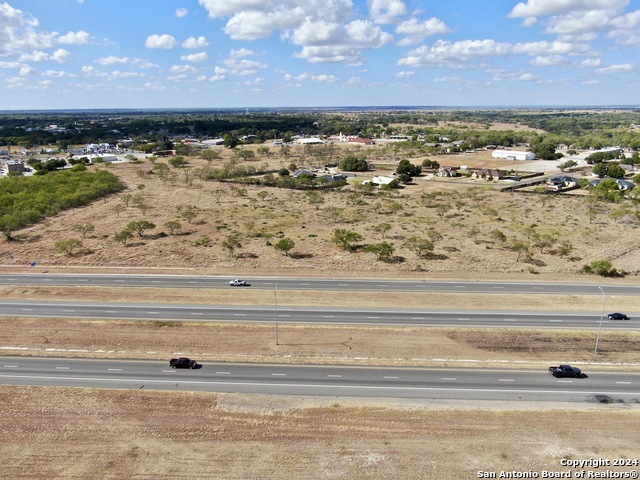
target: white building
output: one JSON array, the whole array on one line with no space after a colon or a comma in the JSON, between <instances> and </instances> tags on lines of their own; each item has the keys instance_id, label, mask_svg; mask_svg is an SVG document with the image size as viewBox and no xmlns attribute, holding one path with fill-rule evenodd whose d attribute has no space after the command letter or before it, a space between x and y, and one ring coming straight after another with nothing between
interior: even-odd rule
<instances>
[{"instance_id":1,"label":"white building","mask_svg":"<svg viewBox=\"0 0 640 480\"><path fill-rule=\"evenodd\" d=\"M531 152L523 151L499 150L495 150L491 153L493 158L498 158L510 160L534 160L536 157L535 153Z\"/></svg>"},{"instance_id":2,"label":"white building","mask_svg":"<svg viewBox=\"0 0 640 480\"><path fill-rule=\"evenodd\" d=\"M114 162L118 161L117 155L109 154L92 154L88 155L77 156L79 158L86 158L89 164L95 164L100 160L103 162Z\"/></svg>"}]
</instances>

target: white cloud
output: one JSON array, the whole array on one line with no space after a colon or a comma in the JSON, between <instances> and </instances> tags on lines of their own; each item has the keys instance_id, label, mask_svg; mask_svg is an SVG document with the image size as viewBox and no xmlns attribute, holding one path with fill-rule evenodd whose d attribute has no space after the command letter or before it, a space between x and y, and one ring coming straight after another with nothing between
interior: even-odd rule
<instances>
[{"instance_id":1,"label":"white cloud","mask_svg":"<svg viewBox=\"0 0 640 480\"><path fill-rule=\"evenodd\" d=\"M159 34L153 34L148 36L145 42L145 47L152 49L170 49L174 47L176 43L175 37L167 34L157 35Z\"/></svg>"},{"instance_id":2,"label":"white cloud","mask_svg":"<svg viewBox=\"0 0 640 480\"><path fill-rule=\"evenodd\" d=\"M83 66L81 69L82 73L86 75L86 76L95 77L103 77L107 76L107 74L96 69L95 67L91 66Z\"/></svg>"},{"instance_id":3,"label":"white cloud","mask_svg":"<svg viewBox=\"0 0 640 480\"><path fill-rule=\"evenodd\" d=\"M246 86L251 86L263 84L265 80L263 77L257 77L252 80L248 80L242 83Z\"/></svg>"},{"instance_id":4,"label":"white cloud","mask_svg":"<svg viewBox=\"0 0 640 480\"><path fill-rule=\"evenodd\" d=\"M173 73L194 73L197 71L195 67L188 65L174 65L170 67L170 71Z\"/></svg>"},{"instance_id":5,"label":"white cloud","mask_svg":"<svg viewBox=\"0 0 640 480\"><path fill-rule=\"evenodd\" d=\"M43 71L42 76L43 76L59 78L72 77L76 77L76 75L64 71L48 70L44 72Z\"/></svg>"},{"instance_id":6,"label":"white cloud","mask_svg":"<svg viewBox=\"0 0 640 480\"><path fill-rule=\"evenodd\" d=\"M58 63L65 63L71 60L71 52L68 51L64 49L56 49L58 50L54 51L50 58L54 61Z\"/></svg>"},{"instance_id":7,"label":"white cloud","mask_svg":"<svg viewBox=\"0 0 640 480\"><path fill-rule=\"evenodd\" d=\"M184 8L177 8L175 11L175 16L178 18L183 18L187 16L189 12L188 9Z\"/></svg>"},{"instance_id":8,"label":"white cloud","mask_svg":"<svg viewBox=\"0 0 640 480\"><path fill-rule=\"evenodd\" d=\"M294 57L305 59L311 63L340 62L356 63L360 61L361 55L359 50L346 47L342 47L326 46L322 47L308 46L304 46L301 51L294 54Z\"/></svg>"},{"instance_id":9,"label":"white cloud","mask_svg":"<svg viewBox=\"0 0 640 480\"><path fill-rule=\"evenodd\" d=\"M22 66L23 65L19 62L15 61L8 62L0 61L0 68L17 68Z\"/></svg>"},{"instance_id":10,"label":"white cloud","mask_svg":"<svg viewBox=\"0 0 640 480\"><path fill-rule=\"evenodd\" d=\"M611 65L607 67L600 68L595 70L596 73L603 74L608 74L627 73L635 71L633 65L629 64L614 64L616 65Z\"/></svg>"},{"instance_id":11,"label":"white cloud","mask_svg":"<svg viewBox=\"0 0 640 480\"><path fill-rule=\"evenodd\" d=\"M415 76L415 72L413 71L400 71L395 74L394 77L399 78L409 78Z\"/></svg>"},{"instance_id":12,"label":"white cloud","mask_svg":"<svg viewBox=\"0 0 640 480\"><path fill-rule=\"evenodd\" d=\"M537 56L529 62L531 65L538 66L554 66L565 65L568 63L565 57L561 55L548 55L544 56Z\"/></svg>"},{"instance_id":13,"label":"white cloud","mask_svg":"<svg viewBox=\"0 0 640 480\"><path fill-rule=\"evenodd\" d=\"M516 5L509 14L509 18L524 18L524 26L534 25L539 17L543 17L544 33L557 35L563 39L573 38L584 42L596 40L602 32L608 32L609 36L617 38L620 44L638 44L638 36L634 33L640 25L640 11L625 13L625 9L629 6L630 0L527 0Z\"/></svg>"},{"instance_id":14,"label":"white cloud","mask_svg":"<svg viewBox=\"0 0 640 480\"><path fill-rule=\"evenodd\" d=\"M357 76L351 76L347 81L345 86L359 88L364 88L370 86L359 77Z\"/></svg>"},{"instance_id":15,"label":"white cloud","mask_svg":"<svg viewBox=\"0 0 640 480\"><path fill-rule=\"evenodd\" d=\"M522 18L544 16L559 14L567 14L579 11L616 9L623 8L629 3L628 0L527 0L526 3L518 3L508 15L511 18Z\"/></svg>"},{"instance_id":16,"label":"white cloud","mask_svg":"<svg viewBox=\"0 0 640 480\"><path fill-rule=\"evenodd\" d=\"M524 71L514 72L509 71L501 69L492 72L492 81L533 81L537 78L532 74Z\"/></svg>"},{"instance_id":17,"label":"white cloud","mask_svg":"<svg viewBox=\"0 0 640 480\"><path fill-rule=\"evenodd\" d=\"M468 84L472 84L474 83L470 80L466 79L462 77L456 76L449 76L445 77L441 77L435 78L433 79L433 83L437 83L456 84L461 85Z\"/></svg>"},{"instance_id":18,"label":"white cloud","mask_svg":"<svg viewBox=\"0 0 640 480\"><path fill-rule=\"evenodd\" d=\"M306 22L292 35L291 40L298 45L302 45L302 49L293 56L306 59L311 63L332 62L341 62L356 63L360 62L361 50L367 48L377 48L392 41L392 36L384 31L379 27L368 21L362 20L356 20L345 25L334 23L318 22L314 23Z\"/></svg>"},{"instance_id":19,"label":"white cloud","mask_svg":"<svg viewBox=\"0 0 640 480\"><path fill-rule=\"evenodd\" d=\"M281 6L272 12L256 11L244 11L234 14L229 20L224 28L224 32L230 37L235 40L254 40L268 37L276 30L285 30L294 29L302 21L303 10L299 7L289 11L285 6Z\"/></svg>"},{"instance_id":20,"label":"white cloud","mask_svg":"<svg viewBox=\"0 0 640 480\"><path fill-rule=\"evenodd\" d=\"M123 78L138 77L144 77L144 74L137 72L130 72L114 71L109 74L108 75L110 80Z\"/></svg>"},{"instance_id":21,"label":"white cloud","mask_svg":"<svg viewBox=\"0 0 640 480\"><path fill-rule=\"evenodd\" d=\"M481 40L467 40L456 42L451 42L442 40L438 40L432 47L422 46L410 51L402 58L396 64L412 67L441 66L452 68L465 68L467 63L478 58L506 55L511 52L511 45L507 43L502 43L489 39Z\"/></svg>"},{"instance_id":22,"label":"white cloud","mask_svg":"<svg viewBox=\"0 0 640 480\"><path fill-rule=\"evenodd\" d=\"M30 66L24 66L20 68L19 73L20 76L37 75L37 71L33 68Z\"/></svg>"},{"instance_id":23,"label":"white cloud","mask_svg":"<svg viewBox=\"0 0 640 480\"><path fill-rule=\"evenodd\" d=\"M188 38L183 42L182 46L185 48L191 49L204 48L210 44L204 36L194 37L193 36Z\"/></svg>"},{"instance_id":24,"label":"white cloud","mask_svg":"<svg viewBox=\"0 0 640 480\"><path fill-rule=\"evenodd\" d=\"M85 44L89 42L90 37L88 33L84 31L80 31L76 32L70 32L57 38L57 43L64 44Z\"/></svg>"},{"instance_id":25,"label":"white cloud","mask_svg":"<svg viewBox=\"0 0 640 480\"><path fill-rule=\"evenodd\" d=\"M249 56L253 56L257 54L253 51L248 49L242 48L237 50L233 49L230 52L229 57L232 58L241 58Z\"/></svg>"},{"instance_id":26,"label":"white cloud","mask_svg":"<svg viewBox=\"0 0 640 480\"><path fill-rule=\"evenodd\" d=\"M35 29L38 25L38 20L20 10L16 9L5 2L0 5L0 32L2 32L2 39L0 42L0 56L10 55L31 49L48 48L53 45L53 35L46 33L39 33Z\"/></svg>"},{"instance_id":27,"label":"white cloud","mask_svg":"<svg viewBox=\"0 0 640 480\"><path fill-rule=\"evenodd\" d=\"M257 73L258 71L267 67L264 63L246 58L257 54L250 50L243 48L236 50L231 50L228 56L223 62L224 67L216 66L214 70L215 77L219 77L216 81L226 79L226 75L252 75Z\"/></svg>"},{"instance_id":28,"label":"white cloud","mask_svg":"<svg viewBox=\"0 0 640 480\"><path fill-rule=\"evenodd\" d=\"M337 77L333 75L328 75L322 74L324 75L315 75L311 76L311 80L316 82L325 83L333 83L338 81Z\"/></svg>"},{"instance_id":29,"label":"white cloud","mask_svg":"<svg viewBox=\"0 0 640 480\"><path fill-rule=\"evenodd\" d=\"M522 53L530 55L552 55L575 54L587 54L590 50L590 46L585 44L557 41L552 42L544 41L535 42L519 43L513 45L513 53Z\"/></svg>"},{"instance_id":30,"label":"white cloud","mask_svg":"<svg viewBox=\"0 0 640 480\"><path fill-rule=\"evenodd\" d=\"M402 46L411 45L418 43L429 36L446 34L451 31L442 20L434 17L427 20L421 21L414 18L401 23L396 27L395 32L400 35L404 35L406 37L397 43Z\"/></svg>"},{"instance_id":31,"label":"white cloud","mask_svg":"<svg viewBox=\"0 0 640 480\"><path fill-rule=\"evenodd\" d=\"M128 64L130 60L129 57L119 57L111 55L112 56L102 57L97 59L96 62L97 63L101 65Z\"/></svg>"},{"instance_id":32,"label":"white cloud","mask_svg":"<svg viewBox=\"0 0 640 480\"><path fill-rule=\"evenodd\" d=\"M147 69L150 68L158 67L158 65L148 61L148 60L143 59L139 58L135 58L130 62L139 68Z\"/></svg>"},{"instance_id":33,"label":"white cloud","mask_svg":"<svg viewBox=\"0 0 640 480\"><path fill-rule=\"evenodd\" d=\"M34 51L28 54L26 52L19 57L18 61L23 62L40 62L45 61L49 59L49 55L47 53L40 51Z\"/></svg>"},{"instance_id":34,"label":"white cloud","mask_svg":"<svg viewBox=\"0 0 640 480\"><path fill-rule=\"evenodd\" d=\"M352 0L307 0L303 2L299 0L199 0L200 4L206 9L210 18L218 18L229 17L223 31L234 40L254 40L267 37L276 31L280 31L281 39L290 41L302 48L294 56L306 59L310 62L342 62L359 63L362 49L377 48L391 41L392 36L370 21L358 19ZM389 19L398 14L402 9L400 0L372 0L371 4L378 19Z\"/></svg>"},{"instance_id":35,"label":"white cloud","mask_svg":"<svg viewBox=\"0 0 640 480\"><path fill-rule=\"evenodd\" d=\"M282 72L283 74L283 79L287 82L299 82L304 81L310 79L311 75L307 73L306 72L298 75L294 75L286 72Z\"/></svg>"},{"instance_id":36,"label":"white cloud","mask_svg":"<svg viewBox=\"0 0 640 480\"><path fill-rule=\"evenodd\" d=\"M382 24L387 24L394 23L396 19L406 13L406 7L403 1L399 0L368 0L367 2L369 6L370 16L375 23Z\"/></svg>"},{"instance_id":37,"label":"white cloud","mask_svg":"<svg viewBox=\"0 0 640 480\"><path fill-rule=\"evenodd\" d=\"M20 56L18 60L21 62L35 62L54 61L58 63L64 63L70 60L71 54L70 52L64 49L59 49L50 54L40 51L34 51L28 54L25 53Z\"/></svg>"},{"instance_id":38,"label":"white cloud","mask_svg":"<svg viewBox=\"0 0 640 480\"><path fill-rule=\"evenodd\" d=\"M206 61L208 58L208 54L205 52L202 52L193 54L186 55L182 55L180 58L181 61L192 62L199 62Z\"/></svg>"},{"instance_id":39,"label":"white cloud","mask_svg":"<svg viewBox=\"0 0 640 480\"><path fill-rule=\"evenodd\" d=\"M250 75L254 74L258 72L258 70L266 68L266 65L260 62L246 59L226 58L223 63L228 73L236 75Z\"/></svg>"},{"instance_id":40,"label":"white cloud","mask_svg":"<svg viewBox=\"0 0 640 480\"><path fill-rule=\"evenodd\" d=\"M600 59L584 59L580 64L581 67L599 67L602 63Z\"/></svg>"}]
</instances>

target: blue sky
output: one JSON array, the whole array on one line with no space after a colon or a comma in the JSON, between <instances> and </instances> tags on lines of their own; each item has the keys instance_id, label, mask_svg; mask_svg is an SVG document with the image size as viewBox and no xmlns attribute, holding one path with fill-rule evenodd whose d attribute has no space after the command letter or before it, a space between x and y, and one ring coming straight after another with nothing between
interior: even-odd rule
<instances>
[{"instance_id":1,"label":"blue sky","mask_svg":"<svg viewBox=\"0 0 640 480\"><path fill-rule=\"evenodd\" d=\"M325 106L412 106L640 105L638 74L640 55L640 0L300 0L10 0L0 3L0 110L123 108L219 108Z\"/></svg>"}]
</instances>

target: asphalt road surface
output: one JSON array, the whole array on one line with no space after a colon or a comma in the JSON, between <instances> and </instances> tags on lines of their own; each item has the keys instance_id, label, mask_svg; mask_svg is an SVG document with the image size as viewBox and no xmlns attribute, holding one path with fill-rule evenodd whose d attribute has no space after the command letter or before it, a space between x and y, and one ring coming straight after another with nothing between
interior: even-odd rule
<instances>
[{"instance_id":1,"label":"asphalt road surface","mask_svg":"<svg viewBox=\"0 0 640 480\"><path fill-rule=\"evenodd\" d=\"M630 285L566 284L562 283L450 281L385 280L323 279L263 277L242 277L250 283L252 287L230 287L228 282L234 278L217 276L145 275L103 275L57 274L0 274L0 285L79 286L132 287L180 288L244 288L276 290L352 291L421 292L430 292L531 294L601 295L600 286L606 295L640 295L640 286Z\"/></svg>"},{"instance_id":2,"label":"asphalt road surface","mask_svg":"<svg viewBox=\"0 0 640 480\"><path fill-rule=\"evenodd\" d=\"M446 369L285 365L261 364L206 363L198 370L176 370L169 367L168 362L20 357L0 357L0 383L8 385L63 386L73 387L170 390L325 396L374 397L430 399L512 400L556 402L625 403L640 403L640 373L616 372L585 372L586 378L571 378L557 379L547 373L547 367L541 367L539 371L480 369Z\"/></svg>"},{"instance_id":3,"label":"asphalt road surface","mask_svg":"<svg viewBox=\"0 0 640 480\"><path fill-rule=\"evenodd\" d=\"M577 313L552 313L509 311L446 311L390 309L352 309L317 307L235 306L201 305L105 303L0 300L0 316L45 317L124 320L220 322L248 322L275 323L276 319L281 323L310 324L422 326L503 327L562 329L600 329L601 314ZM618 330L639 330L640 326L638 319L619 321L608 320L605 316L602 320L602 328L614 328Z\"/></svg>"}]
</instances>

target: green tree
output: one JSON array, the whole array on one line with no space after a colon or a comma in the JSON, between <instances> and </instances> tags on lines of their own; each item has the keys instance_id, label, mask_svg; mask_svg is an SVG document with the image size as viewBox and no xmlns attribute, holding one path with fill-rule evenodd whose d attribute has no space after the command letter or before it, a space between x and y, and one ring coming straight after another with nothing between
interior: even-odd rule
<instances>
[{"instance_id":1,"label":"green tree","mask_svg":"<svg viewBox=\"0 0 640 480\"><path fill-rule=\"evenodd\" d=\"M281 239L275 244L275 248L280 251L284 252L285 256L289 256L289 252L295 247L295 243L294 240L285 237Z\"/></svg>"},{"instance_id":2,"label":"green tree","mask_svg":"<svg viewBox=\"0 0 640 480\"><path fill-rule=\"evenodd\" d=\"M149 221L145 220L139 220L137 221L133 221L128 224L127 227L128 230L135 232L141 237L144 235L145 231L150 230L155 228L156 226L155 224Z\"/></svg>"},{"instance_id":3,"label":"green tree","mask_svg":"<svg viewBox=\"0 0 640 480\"><path fill-rule=\"evenodd\" d=\"M362 241L362 237L359 233L345 229L335 229L334 232L333 239L332 239L334 243L344 250L352 250L354 242Z\"/></svg>"},{"instance_id":4,"label":"green tree","mask_svg":"<svg viewBox=\"0 0 640 480\"><path fill-rule=\"evenodd\" d=\"M365 250L370 253L374 253L377 257L378 260L388 261L392 258L394 251L393 245L385 241L380 243L372 244L368 245Z\"/></svg>"},{"instance_id":5,"label":"green tree","mask_svg":"<svg viewBox=\"0 0 640 480\"><path fill-rule=\"evenodd\" d=\"M241 244L239 240L239 236L236 232L226 237L222 244L223 249L226 250L230 257L233 258L236 250L241 248Z\"/></svg>"},{"instance_id":6,"label":"green tree","mask_svg":"<svg viewBox=\"0 0 640 480\"><path fill-rule=\"evenodd\" d=\"M81 234L83 238L86 238L86 235L93 232L95 230L95 226L91 223L85 223L81 224L76 224L72 227L73 229Z\"/></svg>"},{"instance_id":7,"label":"green tree","mask_svg":"<svg viewBox=\"0 0 640 480\"><path fill-rule=\"evenodd\" d=\"M555 150L556 149L555 145L547 143L539 143L534 145L532 149L536 156L538 158L546 160L552 160L556 159L556 155Z\"/></svg>"},{"instance_id":8,"label":"green tree","mask_svg":"<svg viewBox=\"0 0 640 480\"><path fill-rule=\"evenodd\" d=\"M184 218L190 225L197 216L197 211L192 207L188 207L182 211L181 214L182 218Z\"/></svg>"},{"instance_id":9,"label":"green tree","mask_svg":"<svg viewBox=\"0 0 640 480\"><path fill-rule=\"evenodd\" d=\"M129 229L128 228L116 233L114 236L114 240L123 244L124 245L126 245L127 241L134 238L133 232Z\"/></svg>"},{"instance_id":10,"label":"green tree","mask_svg":"<svg viewBox=\"0 0 640 480\"><path fill-rule=\"evenodd\" d=\"M433 170L437 170L440 166L439 162L434 160L426 159L424 159L422 163L422 167L425 168Z\"/></svg>"},{"instance_id":11,"label":"green tree","mask_svg":"<svg viewBox=\"0 0 640 480\"><path fill-rule=\"evenodd\" d=\"M54 246L56 251L59 253L64 253L71 257L74 254L75 250L82 247L82 241L76 238L69 238L71 239L62 240L55 242Z\"/></svg>"},{"instance_id":12,"label":"green tree","mask_svg":"<svg viewBox=\"0 0 640 480\"><path fill-rule=\"evenodd\" d=\"M529 244L526 242L519 240L514 240L511 246L512 250L516 251L518 254L516 260L516 262L518 262L523 254L528 255L529 253Z\"/></svg>"},{"instance_id":13,"label":"green tree","mask_svg":"<svg viewBox=\"0 0 640 480\"><path fill-rule=\"evenodd\" d=\"M413 251L419 258L424 258L428 257L430 253L434 250L434 243L428 239L415 236L413 236L406 239L404 243L405 246Z\"/></svg>"},{"instance_id":14,"label":"green tree","mask_svg":"<svg viewBox=\"0 0 640 480\"><path fill-rule=\"evenodd\" d=\"M120 195L120 197L125 206L128 207L131 200L133 196L131 193L124 193Z\"/></svg>"},{"instance_id":15,"label":"green tree","mask_svg":"<svg viewBox=\"0 0 640 480\"><path fill-rule=\"evenodd\" d=\"M339 166L341 170L346 171L364 172L369 170L368 163L364 157L358 157L354 155L347 155L340 161Z\"/></svg>"},{"instance_id":16,"label":"green tree","mask_svg":"<svg viewBox=\"0 0 640 480\"><path fill-rule=\"evenodd\" d=\"M188 162L183 156L179 155L173 157L168 160L168 163L175 168L182 168L189 164L188 163Z\"/></svg>"},{"instance_id":17,"label":"green tree","mask_svg":"<svg viewBox=\"0 0 640 480\"><path fill-rule=\"evenodd\" d=\"M240 150L236 152L236 156L244 160L244 161L253 160L255 157L255 153L251 150Z\"/></svg>"},{"instance_id":18,"label":"green tree","mask_svg":"<svg viewBox=\"0 0 640 480\"><path fill-rule=\"evenodd\" d=\"M399 163L396 169L397 175L407 175L411 177L418 176L422 172L422 168L420 166L412 164L409 160L403 158Z\"/></svg>"},{"instance_id":19,"label":"green tree","mask_svg":"<svg viewBox=\"0 0 640 480\"><path fill-rule=\"evenodd\" d=\"M559 164L558 167L559 168L561 172L563 172L568 169L570 169L578 165L576 161L572 160L568 160L564 162Z\"/></svg>"},{"instance_id":20,"label":"green tree","mask_svg":"<svg viewBox=\"0 0 640 480\"><path fill-rule=\"evenodd\" d=\"M565 256L570 254L573 250L573 246L570 242L566 241L564 241L560 246L558 249L558 253L561 259Z\"/></svg>"},{"instance_id":21,"label":"green tree","mask_svg":"<svg viewBox=\"0 0 640 480\"><path fill-rule=\"evenodd\" d=\"M591 188L591 193L595 198L603 201L617 203L623 198L624 194L620 189L615 179L611 178L603 178L598 184L598 185Z\"/></svg>"},{"instance_id":22,"label":"green tree","mask_svg":"<svg viewBox=\"0 0 640 480\"><path fill-rule=\"evenodd\" d=\"M325 203L324 197L319 191L315 190L310 190L305 193L308 203L314 206L316 210L319 210L320 206Z\"/></svg>"},{"instance_id":23,"label":"green tree","mask_svg":"<svg viewBox=\"0 0 640 480\"><path fill-rule=\"evenodd\" d=\"M0 229L5 236L6 241L14 241L13 232L21 228L25 225L19 216L14 214L8 214L0 217Z\"/></svg>"},{"instance_id":24,"label":"green tree","mask_svg":"<svg viewBox=\"0 0 640 480\"><path fill-rule=\"evenodd\" d=\"M553 246L557 241L557 237L551 234L542 234L534 233L532 239L533 237L533 246L540 249L540 253L543 254L545 248L549 248Z\"/></svg>"},{"instance_id":25,"label":"green tree","mask_svg":"<svg viewBox=\"0 0 640 480\"><path fill-rule=\"evenodd\" d=\"M220 155L217 151L208 149L202 152L201 157L207 161L209 165L213 160L217 160L220 159Z\"/></svg>"},{"instance_id":26,"label":"green tree","mask_svg":"<svg viewBox=\"0 0 640 480\"><path fill-rule=\"evenodd\" d=\"M592 274L596 274L605 277L609 277L618 276L619 272L615 269L610 261L606 260L596 260L598 261L593 261L583 267L583 273Z\"/></svg>"},{"instance_id":27,"label":"green tree","mask_svg":"<svg viewBox=\"0 0 640 480\"><path fill-rule=\"evenodd\" d=\"M239 143L239 139L233 135L227 134L223 136L224 140L224 146L231 149L236 148Z\"/></svg>"},{"instance_id":28,"label":"green tree","mask_svg":"<svg viewBox=\"0 0 640 480\"><path fill-rule=\"evenodd\" d=\"M172 235L177 231L181 229L181 225L179 221L167 221L164 225L169 231L170 235Z\"/></svg>"},{"instance_id":29,"label":"green tree","mask_svg":"<svg viewBox=\"0 0 640 480\"><path fill-rule=\"evenodd\" d=\"M393 226L389 223L382 223L377 225L373 227L374 232L381 234L382 239L384 239L386 234L392 227Z\"/></svg>"},{"instance_id":30,"label":"green tree","mask_svg":"<svg viewBox=\"0 0 640 480\"><path fill-rule=\"evenodd\" d=\"M491 237L493 241L492 245L494 245L498 241L502 243L506 242L507 238L505 234L501 231L498 228L490 232L490 237Z\"/></svg>"}]
</instances>

